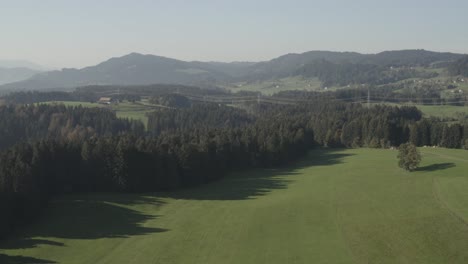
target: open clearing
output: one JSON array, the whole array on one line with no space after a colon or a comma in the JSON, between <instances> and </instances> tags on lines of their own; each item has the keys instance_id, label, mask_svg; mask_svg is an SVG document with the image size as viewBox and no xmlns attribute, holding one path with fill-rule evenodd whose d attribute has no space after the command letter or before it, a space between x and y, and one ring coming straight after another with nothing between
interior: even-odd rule
<instances>
[{"instance_id":1,"label":"open clearing","mask_svg":"<svg viewBox=\"0 0 468 264\"><path fill-rule=\"evenodd\" d=\"M455 119L460 116L468 116L468 106L444 105L425 105L410 103L403 103L399 104L395 103L374 103L374 105L383 105L400 106L398 107L405 106L413 106L418 108L422 112L423 116L428 118L431 117L441 118L448 119Z\"/></svg>"},{"instance_id":2,"label":"open clearing","mask_svg":"<svg viewBox=\"0 0 468 264\"><path fill-rule=\"evenodd\" d=\"M457 116L461 114L467 116L468 116L468 106L464 106L442 105L438 105L434 106L428 105L416 105L423 113L425 116L429 117L452 118L457 118Z\"/></svg>"},{"instance_id":3,"label":"open clearing","mask_svg":"<svg viewBox=\"0 0 468 264\"><path fill-rule=\"evenodd\" d=\"M293 166L277 169L265 169L233 174L219 181L196 188L176 192L141 195L120 195L98 194L61 197L53 201L42 219L0 245L0 263L197 263L374 263L443 264L468 263L468 151L424 148L422 168L410 174L397 167L396 151L364 149L350 150L317 150L310 152L309 156Z\"/></svg>"},{"instance_id":4,"label":"open clearing","mask_svg":"<svg viewBox=\"0 0 468 264\"><path fill-rule=\"evenodd\" d=\"M272 95L279 92L284 91L294 90L307 91L315 91L322 90L321 87L322 83L316 78L305 78L297 76L295 77L290 77L279 79L260 81L251 82L247 82L225 85L223 87L233 92L246 91L256 92L260 92L266 95Z\"/></svg>"},{"instance_id":5,"label":"open clearing","mask_svg":"<svg viewBox=\"0 0 468 264\"><path fill-rule=\"evenodd\" d=\"M468 116L468 106L443 105L429 105L407 104L403 104L401 105L410 106L414 106L421 110L421 111L425 117L429 117L450 118L457 118L458 115Z\"/></svg>"}]
</instances>

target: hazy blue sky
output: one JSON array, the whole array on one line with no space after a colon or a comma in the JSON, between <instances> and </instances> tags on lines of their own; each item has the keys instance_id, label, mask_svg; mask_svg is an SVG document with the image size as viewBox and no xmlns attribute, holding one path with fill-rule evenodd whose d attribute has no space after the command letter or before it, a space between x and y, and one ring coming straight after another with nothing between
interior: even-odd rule
<instances>
[{"instance_id":1,"label":"hazy blue sky","mask_svg":"<svg viewBox=\"0 0 468 264\"><path fill-rule=\"evenodd\" d=\"M468 53L468 1L402 0L350 0L336 1L290 0L286 1L264 0L234 0L230 1L216 0L126 0L0 0L0 59L25 59L54 67L81 67L95 64L109 58L135 52L154 54L186 60L251 61L266 60L287 53L295 53L313 50L356 51L367 53L398 49L421 48L430 50Z\"/></svg>"}]
</instances>

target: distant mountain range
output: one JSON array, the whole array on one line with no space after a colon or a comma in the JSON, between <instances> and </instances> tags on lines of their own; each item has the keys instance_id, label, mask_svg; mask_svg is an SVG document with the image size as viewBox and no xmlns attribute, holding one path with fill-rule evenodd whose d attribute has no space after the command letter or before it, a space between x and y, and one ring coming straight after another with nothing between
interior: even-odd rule
<instances>
[{"instance_id":1,"label":"distant mountain range","mask_svg":"<svg viewBox=\"0 0 468 264\"><path fill-rule=\"evenodd\" d=\"M352 52L313 51L300 54L288 54L269 61L255 63L247 62L224 63L218 62L190 62L152 55L145 55L134 53L121 57L110 59L97 65L80 69L65 69L58 71L52 71L36 74L29 79L0 86L0 90L36 90L52 88L68 88L91 85L126 85L167 84L178 84L203 86L226 82L231 82L245 80L256 80L285 77L305 72L301 69L305 67L310 68L310 64L320 61L325 61L335 64L347 64L374 65L382 67L419 66L429 66L436 63L452 62L462 58L463 54L433 52L424 50L404 50L400 51L387 51L376 54L363 54Z\"/></svg>"},{"instance_id":2,"label":"distant mountain range","mask_svg":"<svg viewBox=\"0 0 468 264\"><path fill-rule=\"evenodd\" d=\"M40 71L35 70L27 68L4 68L0 67L0 85L10 83L21 81L28 79L40 72Z\"/></svg>"},{"instance_id":3,"label":"distant mountain range","mask_svg":"<svg viewBox=\"0 0 468 264\"><path fill-rule=\"evenodd\" d=\"M35 63L33 62L22 60L0 60L0 68L26 68L38 71L45 71L50 69L46 67Z\"/></svg>"},{"instance_id":4,"label":"distant mountain range","mask_svg":"<svg viewBox=\"0 0 468 264\"><path fill-rule=\"evenodd\" d=\"M0 85L10 83L21 81L28 79L37 74L43 71L49 70L47 68L29 61L19 60L0 60Z\"/></svg>"},{"instance_id":5,"label":"distant mountain range","mask_svg":"<svg viewBox=\"0 0 468 264\"><path fill-rule=\"evenodd\" d=\"M323 60L337 64L368 64L380 66L392 66L396 67L405 66L428 66L432 63L454 61L464 56L462 54L448 53L442 53L423 50L403 50L399 51L387 51L376 54L362 54L354 52L341 52L319 51L312 51L300 54L288 54L270 61L257 63L250 72L250 76L258 79L261 75L265 78L278 77L282 77L290 75L301 70L301 68L318 61Z\"/></svg>"}]
</instances>

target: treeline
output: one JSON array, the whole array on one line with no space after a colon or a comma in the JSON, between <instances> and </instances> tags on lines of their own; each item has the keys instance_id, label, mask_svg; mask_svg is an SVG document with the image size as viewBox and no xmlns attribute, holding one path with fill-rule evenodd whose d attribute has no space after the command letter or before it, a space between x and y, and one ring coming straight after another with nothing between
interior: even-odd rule
<instances>
[{"instance_id":1,"label":"treeline","mask_svg":"<svg viewBox=\"0 0 468 264\"><path fill-rule=\"evenodd\" d=\"M365 103L367 100L368 92L370 92L370 98L372 103L413 103L420 104L443 105L447 104L457 106L463 106L468 105L468 95L462 92L460 93L455 85L451 84L435 82L425 83L414 82L407 81L406 83L390 84L378 86L374 85L359 85L359 87L353 86L349 88L340 89L335 91L325 92L293 91L285 91L277 93L274 97L280 97L303 100L314 100L318 98L323 98L329 100L338 100L348 102ZM448 89L452 89L453 93L442 93Z\"/></svg>"},{"instance_id":2,"label":"treeline","mask_svg":"<svg viewBox=\"0 0 468 264\"><path fill-rule=\"evenodd\" d=\"M94 94L98 96L115 96L119 94L135 95L140 96L147 96L152 97L170 94L173 93L189 94L204 95L226 95L230 93L225 90L214 87L210 89L207 88L203 89L199 87L193 86L178 85L162 84L156 84L154 85L121 86L89 86L77 88L75 92L84 93L89 93Z\"/></svg>"},{"instance_id":3,"label":"treeline","mask_svg":"<svg viewBox=\"0 0 468 264\"><path fill-rule=\"evenodd\" d=\"M51 195L67 193L104 191L141 192L172 189L204 183L218 178L232 170L262 166L276 166L292 160L304 154L313 144L313 134L303 123L284 119L264 121L244 128L201 129L172 133L165 133L153 139L128 135L92 138L82 142L49 140L26 144L20 144L0 154L0 208L3 222L0 226L0 235L7 233L17 224L35 215Z\"/></svg>"},{"instance_id":4,"label":"treeline","mask_svg":"<svg viewBox=\"0 0 468 264\"><path fill-rule=\"evenodd\" d=\"M339 101L335 101L322 97L313 103L296 106L268 106L276 110L266 108L266 112L278 112L286 116L294 116L306 120L308 129L309 128L314 132L314 141L319 145L331 147L384 147L397 146L408 141L409 135L409 126L415 122L421 120L422 116L421 112L415 107L395 107L378 105L369 109L359 104L351 104Z\"/></svg>"},{"instance_id":5,"label":"treeline","mask_svg":"<svg viewBox=\"0 0 468 264\"><path fill-rule=\"evenodd\" d=\"M141 122L137 121L121 119L117 118L114 112L105 109L95 108L73 107L67 107L63 105L42 105L14 105L0 106L0 149L11 146L18 142L25 141L31 141L45 139L80 141L91 137L115 135L121 133L132 133L138 135L143 135L145 127Z\"/></svg>"},{"instance_id":6,"label":"treeline","mask_svg":"<svg viewBox=\"0 0 468 264\"><path fill-rule=\"evenodd\" d=\"M448 88L453 89L451 85L447 85L438 83L427 84L413 83L401 85L394 85L394 84L379 86L366 86L361 88L347 89L342 89L333 93L332 96L337 99L353 102L353 101L362 102L367 101L368 91L370 91L370 96L371 102L376 103L382 102L391 103L414 103L419 104L442 105L465 106L468 101L468 97L465 93L460 93L456 90L448 95L442 96L442 91L444 91Z\"/></svg>"},{"instance_id":7,"label":"treeline","mask_svg":"<svg viewBox=\"0 0 468 264\"><path fill-rule=\"evenodd\" d=\"M179 94L170 93L168 94L164 94L159 96L155 96L150 98L149 102L153 104L176 108L187 108L191 106L192 102L188 98L184 96Z\"/></svg>"},{"instance_id":8,"label":"treeline","mask_svg":"<svg viewBox=\"0 0 468 264\"><path fill-rule=\"evenodd\" d=\"M17 92L11 93L1 97L7 104L31 104L43 102L58 101L73 101L94 102L98 99L96 95L89 93L72 92L52 91L48 92L30 91L21 91Z\"/></svg>"},{"instance_id":9,"label":"treeline","mask_svg":"<svg viewBox=\"0 0 468 264\"><path fill-rule=\"evenodd\" d=\"M150 115L147 134L142 133L142 124L116 119L114 113L100 109L69 108L62 106L19 106L2 108L12 112L4 116L25 121L15 129L29 131L43 131L43 139L20 143L0 153L0 211L6 212L0 230L0 234L7 232L13 225L34 216L51 195L81 192L143 192L175 189L212 181L235 169L278 166L304 155L312 146L345 147L388 147L411 141L418 145L435 145L452 148L467 147L468 130L466 125L456 124L449 125L436 120L423 119L420 111L414 107L375 106L369 109L359 104L352 104L328 98L325 92L308 102L300 105L251 104L245 110L212 104L198 104L186 109L162 109ZM94 131L93 136L72 137L78 132L60 133L68 128L72 131L81 131L78 126ZM10 127L6 124L2 129Z\"/></svg>"},{"instance_id":10,"label":"treeline","mask_svg":"<svg viewBox=\"0 0 468 264\"><path fill-rule=\"evenodd\" d=\"M447 148L461 148L468 149L468 124L463 125L461 124L449 124L441 122L436 119L425 119L411 125L409 128L409 142L410 142L417 146L437 146Z\"/></svg>"},{"instance_id":11,"label":"treeline","mask_svg":"<svg viewBox=\"0 0 468 264\"><path fill-rule=\"evenodd\" d=\"M88 92L80 89L69 92L53 91L49 92L29 91L23 91L11 93L7 95L2 97L5 104L30 104L46 102L59 101L89 102L94 103L98 101L101 96L105 96L107 94L100 93L96 91L92 92ZM140 95L117 91L116 93L111 95L114 101L121 101L125 100L130 101L138 101L142 99Z\"/></svg>"},{"instance_id":12,"label":"treeline","mask_svg":"<svg viewBox=\"0 0 468 264\"><path fill-rule=\"evenodd\" d=\"M306 119L307 127L314 132L314 141L319 145L334 147L361 147L386 148L399 145L407 142L411 142L418 146L436 146L448 148L468 148L468 123L448 123L436 118L422 118L422 113L415 107L401 107L381 105L375 105L368 109L365 105L348 103L331 98L331 94L323 93L305 93L313 96L308 99L316 102L297 106L263 106L260 112L271 113L275 112ZM302 98L307 98L304 93L300 92Z\"/></svg>"},{"instance_id":13,"label":"treeline","mask_svg":"<svg viewBox=\"0 0 468 264\"><path fill-rule=\"evenodd\" d=\"M42 102L59 101L71 101L96 102L101 97L112 97L112 99L121 101L125 100L132 101L139 101L143 96L152 97L166 97L171 94L178 93L199 95L218 96L231 94L224 90L216 88L208 89L202 89L197 87L178 85L172 85L158 84L156 85L134 86L101 86L99 85L80 87L68 92L62 91L50 91L46 92L32 91L25 91L13 92L3 96L0 98L7 104L30 104ZM167 98L170 99L171 95Z\"/></svg>"}]
</instances>

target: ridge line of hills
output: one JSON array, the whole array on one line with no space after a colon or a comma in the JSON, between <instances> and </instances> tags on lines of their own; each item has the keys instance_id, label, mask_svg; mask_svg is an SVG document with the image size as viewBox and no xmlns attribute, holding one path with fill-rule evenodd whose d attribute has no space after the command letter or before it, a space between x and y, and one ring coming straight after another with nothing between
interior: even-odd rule
<instances>
[{"instance_id":1,"label":"ridge line of hills","mask_svg":"<svg viewBox=\"0 0 468 264\"><path fill-rule=\"evenodd\" d=\"M258 62L216 62L184 61L161 56L132 53L119 57L114 57L96 65L78 69L65 68L61 70L34 73L23 80L0 85L0 91L33 90L38 90L59 88L64 89L92 85L134 85L163 84L178 84L205 87L214 86L220 83L230 83L238 81L252 81L273 79L299 75L307 77L315 77L323 75L325 71L333 71L337 74L378 75L390 67L441 67L448 68L457 62L460 67L466 67L466 63L459 63L468 55L445 52L435 52L423 50L399 50L397 51L386 51L374 54L363 54L355 52L313 51L302 53L290 53L268 61ZM362 81L355 78L347 81Z\"/></svg>"}]
</instances>

